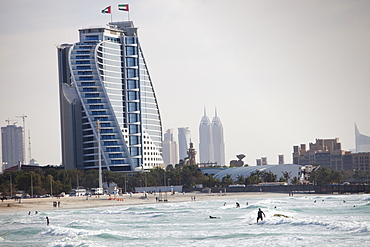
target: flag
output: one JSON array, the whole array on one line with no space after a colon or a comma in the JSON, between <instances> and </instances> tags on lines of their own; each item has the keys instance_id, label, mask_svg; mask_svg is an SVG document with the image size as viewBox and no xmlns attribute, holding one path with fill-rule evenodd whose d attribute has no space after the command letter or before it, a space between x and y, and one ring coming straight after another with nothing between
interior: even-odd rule
<instances>
[{"instance_id":1,"label":"flag","mask_svg":"<svg viewBox=\"0 0 370 247\"><path fill-rule=\"evenodd\" d=\"M107 7L101 11L103 14L107 14L105 13L111 14L111 6L109 6Z\"/></svg>"},{"instance_id":2,"label":"flag","mask_svg":"<svg viewBox=\"0 0 370 247\"><path fill-rule=\"evenodd\" d=\"M129 11L129 5L127 4L119 4L118 6L118 10L125 11Z\"/></svg>"}]
</instances>

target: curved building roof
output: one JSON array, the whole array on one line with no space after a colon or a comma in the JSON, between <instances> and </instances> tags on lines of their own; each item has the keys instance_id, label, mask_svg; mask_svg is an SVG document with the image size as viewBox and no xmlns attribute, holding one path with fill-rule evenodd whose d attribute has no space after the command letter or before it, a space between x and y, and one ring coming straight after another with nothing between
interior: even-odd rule
<instances>
[{"instance_id":1,"label":"curved building roof","mask_svg":"<svg viewBox=\"0 0 370 247\"><path fill-rule=\"evenodd\" d=\"M217 173L215 173L214 177L220 180L222 180L222 178L228 174L230 174L232 179L236 180L239 175L246 177L250 176L250 174L256 171L256 170L269 172L270 171L276 175L278 179L283 176L283 172L291 172L291 178L295 177L299 177L300 165L290 164L281 164L279 165L272 165L256 166L238 167L234 167L230 168L220 171Z\"/></svg>"}]
</instances>

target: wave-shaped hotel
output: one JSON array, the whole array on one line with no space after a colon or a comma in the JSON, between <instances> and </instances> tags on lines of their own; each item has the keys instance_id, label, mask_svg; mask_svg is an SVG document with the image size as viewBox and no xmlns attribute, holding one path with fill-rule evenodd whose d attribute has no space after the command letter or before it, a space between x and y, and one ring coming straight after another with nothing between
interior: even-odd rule
<instances>
[{"instance_id":1,"label":"wave-shaped hotel","mask_svg":"<svg viewBox=\"0 0 370 247\"><path fill-rule=\"evenodd\" d=\"M102 167L112 171L127 172L144 169L150 169L164 164L161 153L162 139L162 125L157 100L147 66L138 37L138 28L134 26L132 21L123 21L121 22L112 22L104 27L83 28L79 30L79 42L72 44L63 44L58 46L61 127L62 135L62 163L65 168L94 169L98 167L101 161ZM101 158L99 158L99 150L101 150Z\"/></svg>"}]
</instances>

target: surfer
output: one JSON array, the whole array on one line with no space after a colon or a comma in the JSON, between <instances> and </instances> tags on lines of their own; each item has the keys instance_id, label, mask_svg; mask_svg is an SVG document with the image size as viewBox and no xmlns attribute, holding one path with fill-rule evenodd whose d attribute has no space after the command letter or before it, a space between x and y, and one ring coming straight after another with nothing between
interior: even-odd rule
<instances>
[{"instance_id":1,"label":"surfer","mask_svg":"<svg viewBox=\"0 0 370 247\"><path fill-rule=\"evenodd\" d=\"M209 218L212 219L219 219L219 217L215 217L210 215Z\"/></svg>"},{"instance_id":2,"label":"surfer","mask_svg":"<svg viewBox=\"0 0 370 247\"><path fill-rule=\"evenodd\" d=\"M46 217L47 225L49 225L49 219L50 218Z\"/></svg>"},{"instance_id":3,"label":"surfer","mask_svg":"<svg viewBox=\"0 0 370 247\"><path fill-rule=\"evenodd\" d=\"M260 218L262 222L263 220L262 214L265 218L266 216L263 211L259 208L258 213L257 222L258 224Z\"/></svg>"},{"instance_id":4,"label":"surfer","mask_svg":"<svg viewBox=\"0 0 370 247\"><path fill-rule=\"evenodd\" d=\"M240 205L237 201L236 204L236 208L240 208Z\"/></svg>"}]
</instances>

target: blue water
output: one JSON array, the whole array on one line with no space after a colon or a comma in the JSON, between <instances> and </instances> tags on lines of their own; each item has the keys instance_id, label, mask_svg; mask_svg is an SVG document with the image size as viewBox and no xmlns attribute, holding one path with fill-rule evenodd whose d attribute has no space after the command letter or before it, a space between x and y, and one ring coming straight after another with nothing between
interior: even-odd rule
<instances>
[{"instance_id":1,"label":"blue water","mask_svg":"<svg viewBox=\"0 0 370 247\"><path fill-rule=\"evenodd\" d=\"M37 215L29 215L25 212L6 214L0 214L1 225L0 230L0 246L152 246L295 246L370 246L370 195L345 195L297 196L292 197L249 199L235 199L208 201L192 201L180 203L163 203L129 206L110 207L89 209L60 210L41 212ZM257 208L262 209L267 216L262 223L256 225ZM50 217L50 225L46 226L45 217ZM275 214L283 214L290 218L273 216ZM209 215L221 218L210 220ZM235 207L236 202L240 203L240 208Z\"/></svg>"}]
</instances>

